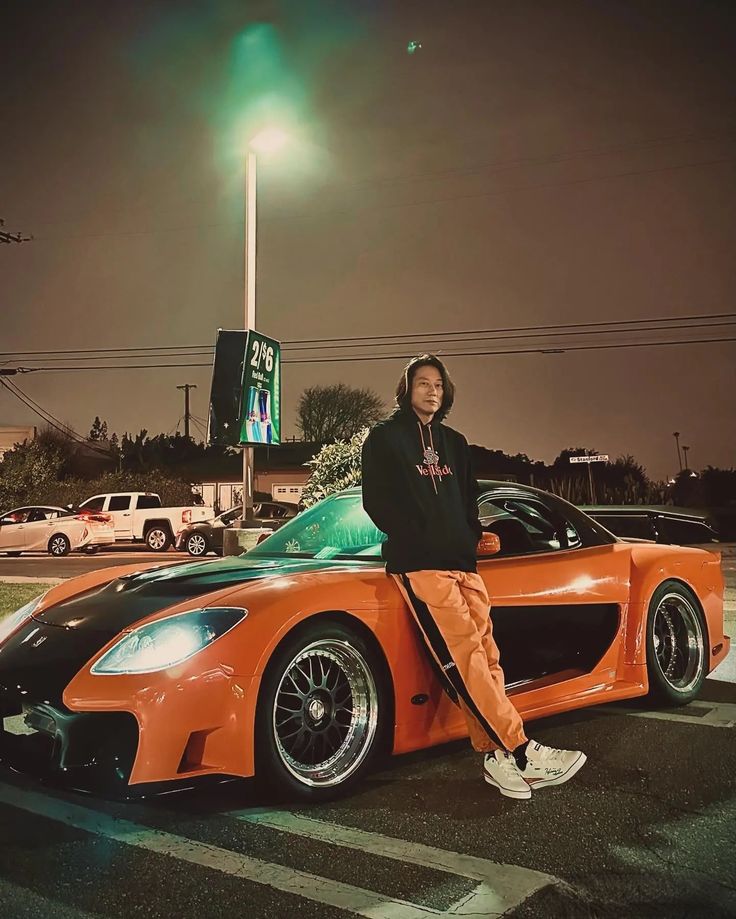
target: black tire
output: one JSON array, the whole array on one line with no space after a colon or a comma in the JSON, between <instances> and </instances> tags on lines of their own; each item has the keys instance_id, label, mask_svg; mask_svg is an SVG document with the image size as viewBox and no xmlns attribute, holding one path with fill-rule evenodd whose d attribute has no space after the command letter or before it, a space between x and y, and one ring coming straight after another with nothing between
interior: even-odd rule
<instances>
[{"instance_id":1,"label":"black tire","mask_svg":"<svg viewBox=\"0 0 736 919\"><path fill-rule=\"evenodd\" d=\"M204 534L198 531L194 531L186 537L185 546L186 550L190 556L198 558L204 557L210 550L209 542Z\"/></svg>"},{"instance_id":2,"label":"black tire","mask_svg":"<svg viewBox=\"0 0 736 919\"><path fill-rule=\"evenodd\" d=\"M255 730L256 779L260 785L288 798L314 802L329 800L353 787L368 771L374 759L386 746L386 733L392 724L391 697L385 663L370 641L357 630L330 620L320 619L299 628L281 644L270 661L260 687Z\"/></svg>"},{"instance_id":3,"label":"black tire","mask_svg":"<svg viewBox=\"0 0 736 919\"><path fill-rule=\"evenodd\" d=\"M83 550L84 554L89 555L93 555L97 554L99 550L99 546L86 546Z\"/></svg>"},{"instance_id":4,"label":"black tire","mask_svg":"<svg viewBox=\"0 0 736 919\"><path fill-rule=\"evenodd\" d=\"M684 705L696 698L707 675L708 645L707 629L699 602L691 590L680 582L667 580L656 589L649 604L646 628L646 654L649 685L648 699L666 705Z\"/></svg>"},{"instance_id":5,"label":"black tire","mask_svg":"<svg viewBox=\"0 0 736 919\"><path fill-rule=\"evenodd\" d=\"M151 551L157 552L166 551L170 546L172 541L170 532L168 528L157 524L150 527L146 532L144 538L147 548Z\"/></svg>"},{"instance_id":6,"label":"black tire","mask_svg":"<svg viewBox=\"0 0 736 919\"><path fill-rule=\"evenodd\" d=\"M16 557L20 557L22 553L21 551L12 551L8 552L5 552L6 556L15 558Z\"/></svg>"},{"instance_id":7,"label":"black tire","mask_svg":"<svg viewBox=\"0 0 736 919\"><path fill-rule=\"evenodd\" d=\"M61 533L58 533L50 538L47 548L48 553L54 557L62 557L68 555L71 550L71 543L67 536Z\"/></svg>"}]
</instances>

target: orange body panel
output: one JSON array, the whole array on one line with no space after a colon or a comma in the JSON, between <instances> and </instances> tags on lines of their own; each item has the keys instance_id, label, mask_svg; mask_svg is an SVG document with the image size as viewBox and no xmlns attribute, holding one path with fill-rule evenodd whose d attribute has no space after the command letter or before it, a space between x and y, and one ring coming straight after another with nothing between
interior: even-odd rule
<instances>
[{"instance_id":1,"label":"orange body panel","mask_svg":"<svg viewBox=\"0 0 736 919\"><path fill-rule=\"evenodd\" d=\"M406 752L466 736L465 719L441 688L422 646L413 620L393 579L377 566L348 566L327 571L267 576L192 599L140 620L136 625L202 606L242 606L250 611L245 621L179 666L151 674L102 676L90 674L90 665L115 642L110 643L72 679L64 693L64 704L73 711L125 711L134 714L139 726L139 744L130 783L152 782L205 774L252 775L254 771L254 727L260 680L276 647L295 626L311 617L327 614L353 618L373 634L388 664L395 703L393 752ZM710 670L727 654L729 642L722 632L723 582L717 556L692 548L620 544L520 558L489 558L478 563L493 605L509 607L531 604L615 603L620 613L615 637L592 672L571 671L511 689L515 703L526 720L571 709L643 694L648 690L643 635L648 602L661 581L675 577L692 587L702 603L707 623L709 648L721 647L710 656ZM138 568L134 566L96 572L51 590L44 607ZM423 705L411 703L420 693L429 697Z\"/></svg>"}]
</instances>

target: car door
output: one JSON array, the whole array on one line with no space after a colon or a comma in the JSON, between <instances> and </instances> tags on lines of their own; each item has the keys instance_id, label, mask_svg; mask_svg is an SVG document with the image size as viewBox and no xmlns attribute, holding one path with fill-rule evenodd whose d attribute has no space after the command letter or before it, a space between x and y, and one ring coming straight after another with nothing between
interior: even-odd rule
<instances>
[{"instance_id":1,"label":"car door","mask_svg":"<svg viewBox=\"0 0 736 919\"><path fill-rule=\"evenodd\" d=\"M553 496L504 490L483 496L479 506L483 528L500 536L501 553L479 561L478 569L491 597L491 615L508 686L514 686L566 673L569 678L595 671L620 629L629 594L629 549L596 529L594 524L576 509Z\"/></svg>"},{"instance_id":2,"label":"car door","mask_svg":"<svg viewBox=\"0 0 736 919\"><path fill-rule=\"evenodd\" d=\"M107 510L113 520L116 539L132 539L133 535L133 520L131 506L131 495L120 494L120 495L110 495Z\"/></svg>"},{"instance_id":3,"label":"car door","mask_svg":"<svg viewBox=\"0 0 736 919\"><path fill-rule=\"evenodd\" d=\"M32 507L27 509L28 513L24 526L25 536L25 551L46 551L54 525L50 509L41 507Z\"/></svg>"},{"instance_id":4,"label":"car door","mask_svg":"<svg viewBox=\"0 0 736 919\"><path fill-rule=\"evenodd\" d=\"M0 519L0 551L23 551L25 548L25 528L28 515L29 512L27 508L20 508L6 512Z\"/></svg>"}]
</instances>

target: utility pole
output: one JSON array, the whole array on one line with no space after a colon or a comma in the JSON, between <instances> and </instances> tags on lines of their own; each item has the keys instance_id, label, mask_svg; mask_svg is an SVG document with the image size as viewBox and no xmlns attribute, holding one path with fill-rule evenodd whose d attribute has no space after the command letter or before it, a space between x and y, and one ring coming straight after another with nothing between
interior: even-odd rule
<instances>
[{"instance_id":1,"label":"utility pole","mask_svg":"<svg viewBox=\"0 0 736 919\"><path fill-rule=\"evenodd\" d=\"M679 442L680 432L676 431L672 433L676 441L677 453L678 458L679 470L681 473L683 470L683 466Z\"/></svg>"},{"instance_id":2,"label":"utility pole","mask_svg":"<svg viewBox=\"0 0 736 919\"><path fill-rule=\"evenodd\" d=\"M189 439L190 435L190 400L189 393L191 389L197 388L196 384L187 384L177 386L177 390L184 390L185 396L185 413L184 417L185 423L185 438Z\"/></svg>"},{"instance_id":3,"label":"utility pole","mask_svg":"<svg viewBox=\"0 0 736 919\"><path fill-rule=\"evenodd\" d=\"M684 456L684 465L686 470L690 469L688 462L688 452L691 447L683 445L682 449Z\"/></svg>"}]
</instances>

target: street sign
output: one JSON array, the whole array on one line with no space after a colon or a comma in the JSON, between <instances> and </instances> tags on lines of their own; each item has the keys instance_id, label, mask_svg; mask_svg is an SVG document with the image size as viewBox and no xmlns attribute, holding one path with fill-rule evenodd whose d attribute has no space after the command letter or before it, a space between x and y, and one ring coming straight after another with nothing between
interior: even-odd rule
<instances>
[{"instance_id":1,"label":"street sign","mask_svg":"<svg viewBox=\"0 0 736 919\"><path fill-rule=\"evenodd\" d=\"M242 384L242 397L240 417L240 436L239 443L244 446L262 444L280 444L280 343L251 329L247 336Z\"/></svg>"},{"instance_id":2,"label":"street sign","mask_svg":"<svg viewBox=\"0 0 736 919\"><path fill-rule=\"evenodd\" d=\"M280 445L280 343L255 331L241 331L219 330L215 352L208 424L208 444L226 446Z\"/></svg>"},{"instance_id":3,"label":"street sign","mask_svg":"<svg viewBox=\"0 0 736 919\"><path fill-rule=\"evenodd\" d=\"M605 454L600 455L588 456L573 456L569 457L570 463L580 463L603 462L609 462L609 455Z\"/></svg>"}]
</instances>

